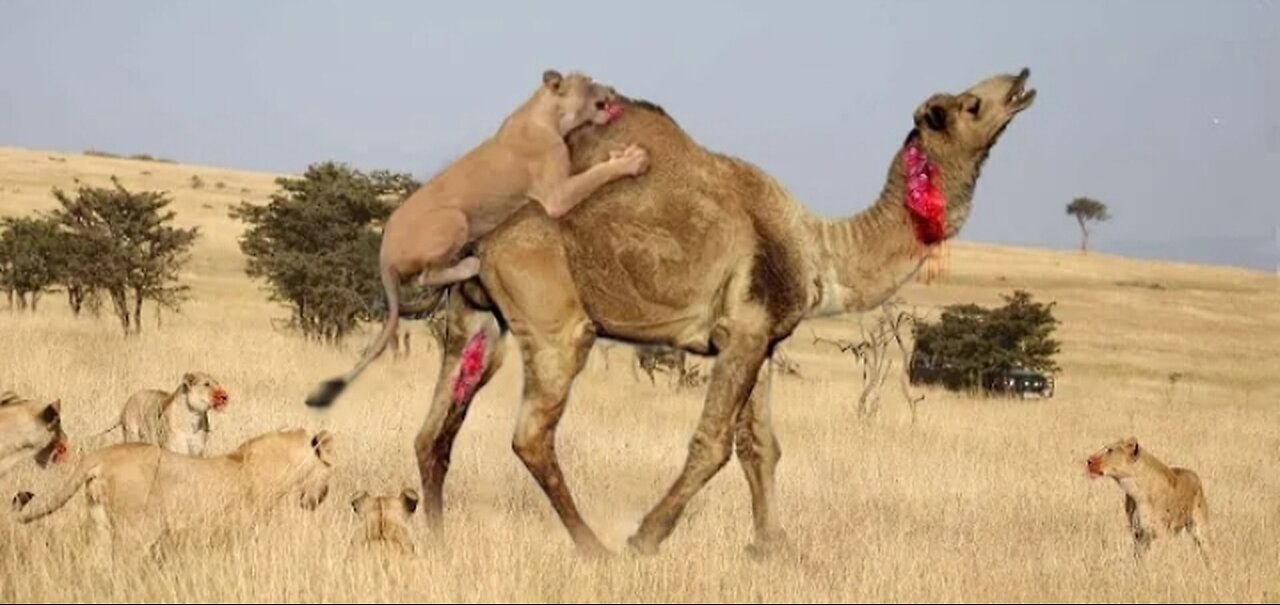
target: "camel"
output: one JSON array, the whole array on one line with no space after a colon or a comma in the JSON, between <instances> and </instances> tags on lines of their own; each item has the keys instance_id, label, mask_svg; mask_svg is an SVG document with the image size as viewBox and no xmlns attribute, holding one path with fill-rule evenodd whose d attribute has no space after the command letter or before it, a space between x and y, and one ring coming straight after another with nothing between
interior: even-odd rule
<instances>
[{"instance_id":1,"label":"camel","mask_svg":"<svg viewBox=\"0 0 1280 605\"><path fill-rule=\"evenodd\" d=\"M585 126L568 136L575 173L601 161L620 143L635 143L650 151L650 173L604 185L574 211L554 221L532 204L474 245L483 267L478 276L450 287L446 308L448 328L432 404L415 442L428 528L443 532L443 487L455 438L475 397L503 364L506 337L514 337L523 357L525 383L513 440L514 451L545 494L577 548L588 555L609 553L579 512L556 455L555 434L575 378L583 368L596 337L671 347L714 359L705 402L681 472L626 542L629 551L652 556L674 529L687 504L736 452L749 484L755 533L747 551L766 555L787 543L776 509L775 471L781 452L771 421L769 356L803 319L874 309L914 277L931 248L954 236L968 217L980 168L1012 119L1033 103L1036 91L1025 89L1030 70L990 77L958 94L935 93L918 106L904 144L894 152L884 187L874 205L849 218L833 222L811 214L768 174L744 160L699 146L658 104L625 97L626 111L609 127Z\"/></svg>"}]
</instances>

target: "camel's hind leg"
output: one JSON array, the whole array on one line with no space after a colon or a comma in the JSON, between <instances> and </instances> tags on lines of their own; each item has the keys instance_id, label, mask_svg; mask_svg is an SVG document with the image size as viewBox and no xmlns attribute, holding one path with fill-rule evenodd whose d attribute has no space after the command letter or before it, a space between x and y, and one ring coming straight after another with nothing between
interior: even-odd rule
<instances>
[{"instance_id":1,"label":"camel's hind leg","mask_svg":"<svg viewBox=\"0 0 1280 605\"><path fill-rule=\"evenodd\" d=\"M627 540L631 548L643 554L655 554L658 546L672 531L688 503L727 462L732 453L736 419L748 399L757 380L758 373L767 356L768 340L754 328L764 321L737 322L725 320L713 330L712 339L719 353L713 368L704 410L690 444L685 466L679 476L662 499L646 516L637 532Z\"/></svg>"},{"instance_id":2,"label":"camel's hind leg","mask_svg":"<svg viewBox=\"0 0 1280 605\"><path fill-rule=\"evenodd\" d=\"M738 416L735 434L735 443L737 456L742 466L751 492L754 528L754 540L747 550L754 555L765 555L784 542L785 534L779 524L775 507L775 468L781 456L781 450L772 425L770 392L772 379L772 363L766 360L748 403Z\"/></svg>"},{"instance_id":3,"label":"camel's hind leg","mask_svg":"<svg viewBox=\"0 0 1280 605\"><path fill-rule=\"evenodd\" d=\"M442 528L443 486L449 466L454 439L464 423L472 400L477 392L484 387L501 366L504 355L505 334L492 314L468 307L457 290L451 292L447 310L448 323L443 345L441 364L429 413L414 443L423 489L422 509L431 529L439 533Z\"/></svg>"}]
</instances>

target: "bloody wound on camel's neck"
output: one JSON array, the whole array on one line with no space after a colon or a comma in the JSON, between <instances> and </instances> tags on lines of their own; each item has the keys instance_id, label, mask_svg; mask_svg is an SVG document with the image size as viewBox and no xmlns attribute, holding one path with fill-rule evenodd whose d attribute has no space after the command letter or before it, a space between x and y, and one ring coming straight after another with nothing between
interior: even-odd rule
<instances>
[{"instance_id":1,"label":"bloody wound on camel's neck","mask_svg":"<svg viewBox=\"0 0 1280 605\"><path fill-rule=\"evenodd\" d=\"M908 211L914 226L916 238L923 245L933 245L943 240L946 235L946 209L947 201L938 185L940 175L938 166L931 161L926 152L919 148L915 141L910 141L904 151L903 164L905 185L904 192L904 204Z\"/></svg>"}]
</instances>

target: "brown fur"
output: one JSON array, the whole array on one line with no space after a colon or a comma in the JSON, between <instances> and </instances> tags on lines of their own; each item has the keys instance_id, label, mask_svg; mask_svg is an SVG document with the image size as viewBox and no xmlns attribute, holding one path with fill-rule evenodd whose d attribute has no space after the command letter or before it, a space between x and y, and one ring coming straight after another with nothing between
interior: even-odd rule
<instances>
[{"instance_id":1,"label":"brown fur","mask_svg":"<svg viewBox=\"0 0 1280 605\"><path fill-rule=\"evenodd\" d=\"M442 286L469 279L478 273L481 261L473 256L458 258L472 241L489 233L533 200L546 216L560 219L599 187L623 177L639 175L648 168L646 150L634 145L619 145L593 165L576 174L571 171L569 150L563 138L571 131L586 124L604 125L612 119L618 106L614 90L578 72L563 76L555 70L546 70L542 82L526 102L505 119L497 132L419 188L394 211L384 227L379 270L389 308L382 332L350 372L339 378L326 381L307 400L308 406L327 406L381 353L395 334L400 312L398 289L403 281L418 275L425 286Z\"/></svg>"},{"instance_id":2,"label":"brown fur","mask_svg":"<svg viewBox=\"0 0 1280 605\"><path fill-rule=\"evenodd\" d=\"M12 391L0 392L0 477L25 459L33 458L41 469L63 461L69 444L61 423L61 403L59 398L47 403L23 397Z\"/></svg>"},{"instance_id":3,"label":"brown fur","mask_svg":"<svg viewBox=\"0 0 1280 605\"><path fill-rule=\"evenodd\" d=\"M221 412L230 400L227 392L216 379L205 372L185 373L178 385L172 392L153 389L140 390L129 397L115 423L91 437L105 434L117 428L121 429L123 441L127 443L147 443L161 446L172 452L197 456L205 456L211 431L208 415L210 410Z\"/></svg>"},{"instance_id":4,"label":"brown fur","mask_svg":"<svg viewBox=\"0 0 1280 605\"><path fill-rule=\"evenodd\" d=\"M607 128L585 127L568 136L575 171L594 164L624 141L635 141L649 151L652 165L644 179L622 180L600 188L579 209L555 223L527 208L477 242L476 251L484 265L478 277L486 296L476 295L470 282L462 287L473 306L450 305L451 324L467 331L446 347L432 406L415 443L423 484L424 512L433 530L441 529L442 491L454 437L465 419L467 406L457 406L448 392L468 336L481 330L514 335L523 355L525 386L512 446L550 502L578 548L591 553L603 548L580 514L555 452L555 433L574 380L598 334L631 343L664 345L715 357L704 409L679 476L628 541L637 552L653 553L674 528L686 505L737 451L751 492L756 552L768 552L784 536L774 504L774 469L781 454L770 420L768 355L773 345L789 336L802 319L875 308L913 276L926 258L903 205L902 149L896 150L879 201L852 218L833 222L808 214L776 180L748 162L703 148L666 115L646 103L630 102L625 115ZM932 95L913 112L911 141L918 143L942 170L938 185L948 198L948 238L965 222L979 169L1009 121L1032 103L1034 93L1023 94L1027 73L991 77L961 93ZM502 351L502 339L490 338L491 350Z\"/></svg>"},{"instance_id":5,"label":"brown fur","mask_svg":"<svg viewBox=\"0 0 1280 605\"><path fill-rule=\"evenodd\" d=\"M1146 554L1153 540L1169 535L1186 532L1191 535L1206 563L1210 562L1208 535L1209 512L1199 475L1190 469L1167 466L1153 455L1134 438L1130 437L1109 444L1088 458L1086 465L1089 475L1096 478L1109 477L1119 485L1125 496L1125 508L1135 546L1135 556L1140 558Z\"/></svg>"},{"instance_id":6,"label":"brown fur","mask_svg":"<svg viewBox=\"0 0 1280 605\"><path fill-rule=\"evenodd\" d=\"M213 523L240 527L285 502L313 510L327 497L334 458L334 438L325 430L313 435L298 428L266 433L248 440L226 455L204 458L177 454L151 444L124 443L97 450L84 457L71 477L53 493L37 498L21 494L14 501L21 524L33 522L59 510L83 488L96 537L126 538L141 546L153 545L163 534L188 532Z\"/></svg>"},{"instance_id":7,"label":"brown fur","mask_svg":"<svg viewBox=\"0 0 1280 605\"><path fill-rule=\"evenodd\" d=\"M356 492L351 501L352 509L360 519L361 528L354 539L355 545L366 546L380 545L387 546L401 554L414 554L416 549L409 530L408 524L419 503L420 497L417 491L412 489L406 489L396 496L385 495L373 496L364 491Z\"/></svg>"}]
</instances>

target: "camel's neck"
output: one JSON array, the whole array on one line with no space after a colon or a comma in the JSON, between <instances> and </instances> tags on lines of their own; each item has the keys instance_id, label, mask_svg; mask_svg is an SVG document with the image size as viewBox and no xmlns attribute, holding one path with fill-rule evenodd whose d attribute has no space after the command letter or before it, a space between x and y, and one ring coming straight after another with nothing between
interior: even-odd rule
<instances>
[{"instance_id":1,"label":"camel's neck","mask_svg":"<svg viewBox=\"0 0 1280 605\"><path fill-rule=\"evenodd\" d=\"M871 207L847 219L832 222L816 217L810 217L809 227L819 248L820 260L821 301L812 314L818 316L873 309L884 302L913 277L925 260L930 247L954 236L968 217L980 158L960 159L932 156L915 145L918 138L913 135L895 155L881 194Z\"/></svg>"}]
</instances>

